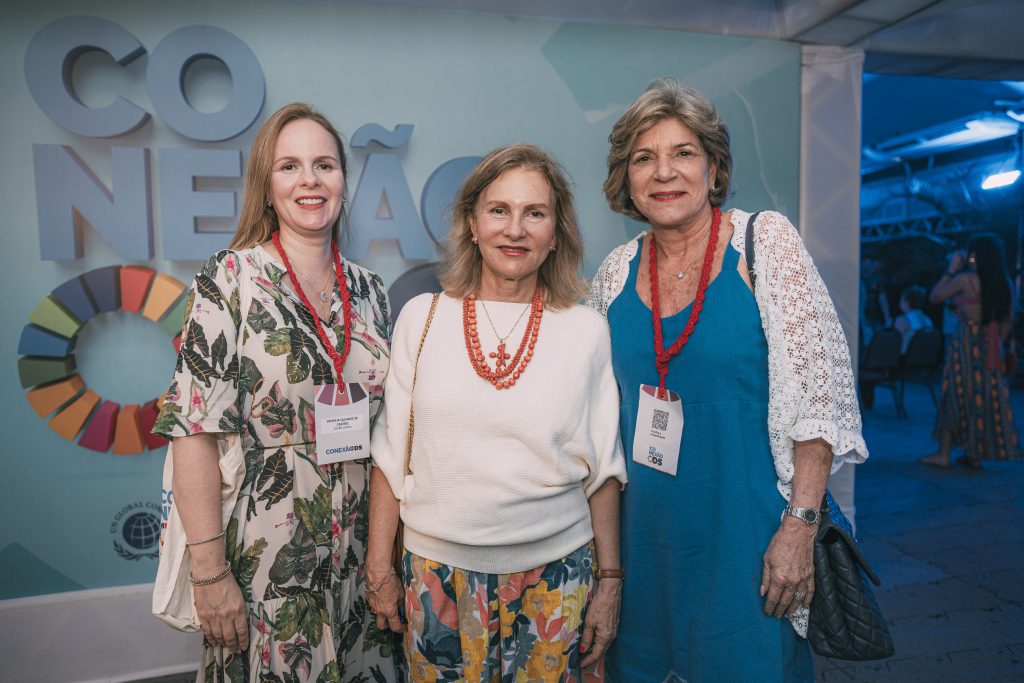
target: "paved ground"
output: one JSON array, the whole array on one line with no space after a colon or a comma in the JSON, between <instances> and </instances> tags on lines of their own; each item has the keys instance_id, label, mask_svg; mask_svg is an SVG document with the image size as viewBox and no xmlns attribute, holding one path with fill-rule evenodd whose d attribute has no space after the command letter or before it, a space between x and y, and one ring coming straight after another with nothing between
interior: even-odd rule
<instances>
[{"instance_id":1,"label":"paved ground","mask_svg":"<svg viewBox=\"0 0 1024 683\"><path fill-rule=\"evenodd\" d=\"M884 583L876 594L893 631L897 654L887 661L860 663L817 659L818 682L919 683L1024 681L1024 499L1024 462L988 463L978 473L959 466L944 472L917 464L916 459L935 450L930 434L935 412L925 388L910 385L905 396L909 419L897 419L889 392L879 387L873 412L865 414L865 434L872 457L857 469L856 483L858 533L867 556ZM1018 426L1024 426L1024 392L1014 391L1014 403ZM191 677L160 678L158 683L183 683Z\"/></svg>"},{"instance_id":2,"label":"paved ground","mask_svg":"<svg viewBox=\"0 0 1024 683\"><path fill-rule=\"evenodd\" d=\"M981 682L1024 681L1024 500L1024 462L988 463L978 473L959 466L944 472L918 464L915 458L935 451L930 435L935 411L925 388L912 386L907 389L908 420L897 419L888 390L878 390L874 411L865 414L865 434L872 457L856 470L857 530L868 558L884 583L876 594L893 633L897 654L887 661L859 663L817 659L816 668L819 682ZM1019 434L1024 423L1024 393L1015 390L1013 399Z\"/></svg>"}]
</instances>

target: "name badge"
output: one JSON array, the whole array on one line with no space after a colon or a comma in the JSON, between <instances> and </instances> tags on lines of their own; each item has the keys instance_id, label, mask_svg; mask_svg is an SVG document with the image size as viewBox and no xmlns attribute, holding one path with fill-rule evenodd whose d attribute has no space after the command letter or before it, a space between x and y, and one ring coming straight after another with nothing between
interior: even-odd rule
<instances>
[{"instance_id":1,"label":"name badge","mask_svg":"<svg viewBox=\"0 0 1024 683\"><path fill-rule=\"evenodd\" d=\"M661 391L659 387L644 384L640 386L637 417L633 445L633 461L656 470L675 476L679 457L684 421L681 399L677 393L669 390Z\"/></svg>"},{"instance_id":2,"label":"name badge","mask_svg":"<svg viewBox=\"0 0 1024 683\"><path fill-rule=\"evenodd\" d=\"M318 465L325 465L369 457L369 395L366 383L348 383L344 384L328 384L315 387L315 400L314 404Z\"/></svg>"}]
</instances>

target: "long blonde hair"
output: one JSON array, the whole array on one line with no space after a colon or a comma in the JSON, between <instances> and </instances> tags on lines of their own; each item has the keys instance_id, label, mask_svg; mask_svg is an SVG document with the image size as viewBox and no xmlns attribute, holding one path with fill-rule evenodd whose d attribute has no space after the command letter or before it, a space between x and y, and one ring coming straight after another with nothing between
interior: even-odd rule
<instances>
[{"instance_id":1,"label":"long blonde hair","mask_svg":"<svg viewBox=\"0 0 1024 683\"><path fill-rule=\"evenodd\" d=\"M480 197L489 185L505 172L517 168L536 170L546 178L554 196L555 240L556 250L548 255L540 267L538 275L545 297L545 305L553 309L565 308L578 303L584 289L577 273L583 258L583 244L569 182L557 161L549 154L533 144L515 144L493 150L471 172L460 188L453 206L453 214L439 275L441 285L450 296L460 298L477 293L480 287L483 260L478 247L472 240L471 220Z\"/></svg>"},{"instance_id":2,"label":"long blonde hair","mask_svg":"<svg viewBox=\"0 0 1024 683\"><path fill-rule=\"evenodd\" d=\"M282 129L291 122L306 119L314 121L326 130L337 143L340 169L347 181L347 162L344 145L340 134L326 117L305 103L291 103L280 108L265 121L254 139L247 163L241 211L238 224L229 248L234 249L248 248L267 241L280 228L276 211L269 204L270 180L276 144ZM339 243L343 227L347 222L344 203L338 220L333 227L332 238L335 244Z\"/></svg>"}]
</instances>

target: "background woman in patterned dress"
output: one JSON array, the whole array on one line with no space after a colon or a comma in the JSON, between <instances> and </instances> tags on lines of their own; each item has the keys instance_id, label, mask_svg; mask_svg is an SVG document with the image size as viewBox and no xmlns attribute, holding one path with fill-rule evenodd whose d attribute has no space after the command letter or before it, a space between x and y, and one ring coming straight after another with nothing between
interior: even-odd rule
<instances>
[{"instance_id":1,"label":"background woman in patterned dress","mask_svg":"<svg viewBox=\"0 0 1024 683\"><path fill-rule=\"evenodd\" d=\"M381 406L382 382L388 367L388 302L380 277L336 255L345 195L346 157L340 136L327 119L303 104L290 104L275 112L259 130L248 160L241 218L230 249L214 255L194 280L175 375L153 432L174 438L174 495L191 548L196 608L205 638L199 681L393 681L399 677L392 633L377 630L366 612L362 568L367 525L368 459L318 466L314 414L314 385L337 382L365 382L369 389L371 422ZM230 522L222 533L217 434L240 432L245 453L245 474ZM351 302L347 317L343 301Z\"/></svg>"},{"instance_id":2,"label":"background woman in patterned dress","mask_svg":"<svg viewBox=\"0 0 1024 683\"><path fill-rule=\"evenodd\" d=\"M599 658L615 636L622 579L618 550L618 503L625 470L617 427L618 399L611 368L607 325L597 314L578 304L582 245L569 184L554 159L534 145L513 145L492 151L469 175L456 197L442 282L445 289L432 309L432 295L421 295L404 306L396 324L385 414L374 433L369 552L367 558L368 593L380 627L406 631L405 644L412 680L516 683L520 681L579 681L582 667ZM405 524L403 571L399 579L390 564L399 512ZM411 457L406 459L411 405L416 409ZM418 349L430 310L434 315L420 355Z\"/></svg>"},{"instance_id":3,"label":"background woman in patterned dress","mask_svg":"<svg viewBox=\"0 0 1024 683\"><path fill-rule=\"evenodd\" d=\"M1019 458L1019 441L1010 404L1003 345L1009 340L1012 332L1012 292L1001 241L995 234L983 233L971 238L966 251L959 251L954 254L947 270L933 288L930 297L933 303L953 300L960 325L947 350L940 403L934 433L940 450L920 462L935 467L949 467L952 447L959 444L966 452L957 461L972 469L980 469L982 460L1006 460Z\"/></svg>"}]
</instances>

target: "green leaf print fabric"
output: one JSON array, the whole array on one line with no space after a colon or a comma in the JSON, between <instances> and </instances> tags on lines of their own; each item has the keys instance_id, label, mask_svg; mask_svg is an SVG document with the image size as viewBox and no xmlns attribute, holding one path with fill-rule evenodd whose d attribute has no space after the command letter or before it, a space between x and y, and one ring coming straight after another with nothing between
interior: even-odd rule
<instances>
[{"instance_id":1,"label":"green leaf print fabric","mask_svg":"<svg viewBox=\"0 0 1024 683\"><path fill-rule=\"evenodd\" d=\"M241 432L246 457L244 481L225 537L227 557L249 607L250 651L216 662L212 648L204 647L199 680L256 681L320 681L327 683L400 680L400 652L393 634L375 629L365 602L363 563L367 530L369 459L319 467L317 461L313 397L315 383L335 382L333 366L317 334L311 314L281 282L287 270L261 246L237 251L224 250L210 259L196 277L188 297L181 345L173 379L153 431L170 438L208 432ZM362 381L369 385L371 424L381 408L384 377L388 370L390 321L386 291L378 275L344 260L353 313L351 349L344 370L346 382ZM345 334L338 289L325 329L332 345L341 350ZM252 299L247 311L240 311L239 281L245 277Z\"/></svg>"}]
</instances>

